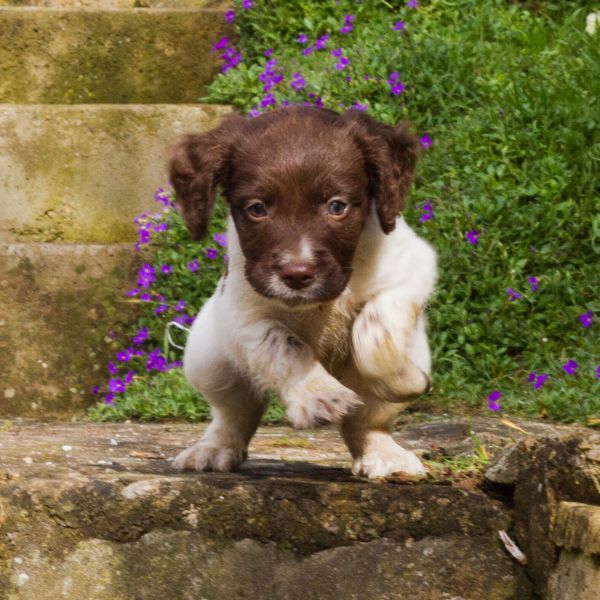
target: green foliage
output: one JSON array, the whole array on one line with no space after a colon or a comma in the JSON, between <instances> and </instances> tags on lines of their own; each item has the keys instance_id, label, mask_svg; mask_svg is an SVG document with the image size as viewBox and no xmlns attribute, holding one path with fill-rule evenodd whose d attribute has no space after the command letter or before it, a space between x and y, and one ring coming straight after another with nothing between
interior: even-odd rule
<instances>
[{"instance_id":1,"label":"green foliage","mask_svg":"<svg viewBox=\"0 0 600 600\"><path fill-rule=\"evenodd\" d=\"M600 192L600 37L585 34L585 16L595 2L539 1L512 3L501 0L423 0L417 10L408 9L404 0L353 2L255 0L252 10L243 10L236 1L236 28L244 62L215 79L209 93L210 101L230 103L245 112L259 107L265 95L260 77L267 62L263 52L270 47L286 78L270 91L278 103L322 100L325 106L341 110L358 102L368 106L370 114L390 124L409 117L420 135L430 134L433 147L424 151L406 218L416 231L435 245L440 257L440 282L429 312L429 329L434 361L434 400L447 409L487 407L486 396L493 390L501 390L504 410L566 421L600 419L600 380L595 376L598 365L600 217L598 207ZM213 262L205 257L214 233L225 230L225 208L219 205L206 243L191 243L177 211L167 212L168 231L154 235L151 251L158 279L152 286L153 302L138 302L142 313L139 326L151 330L146 352L160 343L169 361L180 359L180 351L164 341L165 324L175 316L177 301L184 298L188 315L194 315L212 292L223 268L223 249ZM143 356L130 361L138 375L113 404L99 407L95 418L205 418L205 406L184 384L179 370L155 375L150 386ZM304 32L312 45L319 36L330 33L327 49L304 56L296 37ZM387 80L397 71L406 91L394 97ZM535 390L527 375L532 371L551 375L542 387ZM344 70L335 69L334 48L342 48L350 63ZM301 73L307 86L299 92L289 87L293 73ZM353 31L346 36L339 32L347 13L355 16ZM273 403L265 419L275 421L284 417L281 405ZM561 367L569 358L578 361L577 374L567 376ZM592 326L585 329L577 318L589 310L596 316ZM431 203L435 218L421 222L422 204ZM469 245L464 235L473 229L480 232L478 245ZM192 259L200 259L201 270L193 274L187 266ZM173 274L161 275L160 264L173 264ZM506 289L516 289L523 297L511 302ZM169 309L157 317L152 310L166 302ZM527 280L537 276L539 289L533 292ZM183 345L185 334L174 332L176 343ZM406 25L401 32L391 26L401 19ZM121 340L126 347L133 330Z\"/></svg>"},{"instance_id":2,"label":"green foliage","mask_svg":"<svg viewBox=\"0 0 600 600\"><path fill-rule=\"evenodd\" d=\"M585 16L595 3L544 2L513 4L503 1L433 0L412 11L402 2L318 2L284 3L262 0L249 11L237 10L236 26L245 60L239 68L217 78L210 90L210 100L231 103L244 111L259 107L264 94L259 76L266 62L263 52L270 46L287 79L270 91L278 101L305 102L315 93L328 108L346 108L357 102L368 105L370 114L390 124L409 116L418 131L429 133L435 144L423 154L407 220L436 247L440 256L440 283L429 314L431 342L434 355L435 397L440 403L482 405L492 389L503 391L502 406L512 411L569 421L598 416L600 409L598 316L590 328L584 328L577 317L589 310L598 315L600 217L598 212L600 151L600 37L585 34ZM303 56L297 35L307 33L310 44L325 33L332 35L326 49ZM386 80L396 70L407 89L394 97ZM345 70L337 70L331 50L340 47L351 62ZM535 390L527 375L532 371L551 374L542 388ZM301 72L308 85L296 93L289 85L293 72ZM355 14L354 30L348 36L338 33L346 14ZM434 219L420 223L420 208L426 199L433 205ZM575 375L565 375L561 366L570 358L580 365ZM472 229L481 232L476 247L466 242L465 234ZM524 297L511 302L506 289L517 289ZM532 275L539 279L539 289L532 292L528 280ZM391 25L401 19L407 26L396 32Z\"/></svg>"}]
</instances>

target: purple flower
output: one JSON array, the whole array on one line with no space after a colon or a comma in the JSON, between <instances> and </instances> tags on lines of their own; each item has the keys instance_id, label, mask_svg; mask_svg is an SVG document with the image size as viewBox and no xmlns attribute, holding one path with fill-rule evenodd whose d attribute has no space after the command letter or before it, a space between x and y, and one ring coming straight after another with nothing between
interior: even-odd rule
<instances>
[{"instance_id":1,"label":"purple flower","mask_svg":"<svg viewBox=\"0 0 600 600\"><path fill-rule=\"evenodd\" d=\"M413 8L414 9L418 8L418 1L416 0L408 0L407 4L405 5L409 8Z\"/></svg>"},{"instance_id":2,"label":"purple flower","mask_svg":"<svg viewBox=\"0 0 600 600\"><path fill-rule=\"evenodd\" d=\"M329 34L324 34L324 35L317 39L314 45L314 49L317 50L321 50L325 48L328 40L330 38Z\"/></svg>"},{"instance_id":3,"label":"purple flower","mask_svg":"<svg viewBox=\"0 0 600 600\"><path fill-rule=\"evenodd\" d=\"M151 235L149 231L145 229L140 229L139 232L139 239L140 237L139 243L141 244L145 244L149 243L151 239Z\"/></svg>"},{"instance_id":4,"label":"purple flower","mask_svg":"<svg viewBox=\"0 0 600 600\"><path fill-rule=\"evenodd\" d=\"M273 48L269 48L264 52L264 56L268 58L270 58L272 56L273 52Z\"/></svg>"},{"instance_id":5,"label":"purple flower","mask_svg":"<svg viewBox=\"0 0 600 600\"><path fill-rule=\"evenodd\" d=\"M465 234L468 242L473 245L477 245L478 241L479 231L475 230L471 230Z\"/></svg>"},{"instance_id":6,"label":"purple flower","mask_svg":"<svg viewBox=\"0 0 600 600\"><path fill-rule=\"evenodd\" d=\"M297 40L299 44L306 44L308 41L308 37L306 34L302 33L298 36Z\"/></svg>"},{"instance_id":7,"label":"purple flower","mask_svg":"<svg viewBox=\"0 0 600 600\"><path fill-rule=\"evenodd\" d=\"M139 345L146 341L150 336L149 333L149 329L146 327L142 327L144 328L139 329L136 334L133 338L132 340L134 344Z\"/></svg>"},{"instance_id":8,"label":"purple flower","mask_svg":"<svg viewBox=\"0 0 600 600\"><path fill-rule=\"evenodd\" d=\"M139 290L136 288L134 288L130 290L124 294L128 297L134 297L138 295L139 294Z\"/></svg>"},{"instance_id":9,"label":"purple flower","mask_svg":"<svg viewBox=\"0 0 600 600\"><path fill-rule=\"evenodd\" d=\"M251 117L256 117L263 113L259 110L257 106L254 106L249 112L248 110L248 115Z\"/></svg>"},{"instance_id":10,"label":"purple flower","mask_svg":"<svg viewBox=\"0 0 600 600\"><path fill-rule=\"evenodd\" d=\"M582 324L584 328L586 328L590 327L593 321L593 314L590 310L585 313L581 314L578 318Z\"/></svg>"},{"instance_id":11,"label":"purple flower","mask_svg":"<svg viewBox=\"0 0 600 600\"><path fill-rule=\"evenodd\" d=\"M425 222L434 218L433 209L432 204L428 202L423 204L422 209L423 213L419 219L421 222Z\"/></svg>"},{"instance_id":12,"label":"purple flower","mask_svg":"<svg viewBox=\"0 0 600 600\"><path fill-rule=\"evenodd\" d=\"M96 395L97 394L100 392L100 388L97 384L92 390L92 393Z\"/></svg>"},{"instance_id":13,"label":"purple flower","mask_svg":"<svg viewBox=\"0 0 600 600\"><path fill-rule=\"evenodd\" d=\"M353 23L355 19L355 15L346 15L344 19L344 26L340 29L340 33L344 34L348 34L352 31L353 27L352 23Z\"/></svg>"},{"instance_id":14,"label":"purple flower","mask_svg":"<svg viewBox=\"0 0 600 600\"><path fill-rule=\"evenodd\" d=\"M161 303L159 306L154 309L154 313L157 315L159 315L167 311L168 307L168 305L164 303Z\"/></svg>"},{"instance_id":15,"label":"purple flower","mask_svg":"<svg viewBox=\"0 0 600 600\"><path fill-rule=\"evenodd\" d=\"M152 298L151 294L150 294L146 292L146 293L141 294L139 298L142 301L150 301Z\"/></svg>"},{"instance_id":16,"label":"purple flower","mask_svg":"<svg viewBox=\"0 0 600 600\"><path fill-rule=\"evenodd\" d=\"M161 272L166 275L172 274L173 268L171 265L166 265L165 264L161 265Z\"/></svg>"},{"instance_id":17,"label":"purple flower","mask_svg":"<svg viewBox=\"0 0 600 600\"><path fill-rule=\"evenodd\" d=\"M351 108L355 110L366 111L368 110L368 105L364 104L362 104L357 101Z\"/></svg>"},{"instance_id":18,"label":"purple flower","mask_svg":"<svg viewBox=\"0 0 600 600\"><path fill-rule=\"evenodd\" d=\"M529 276L528 281L530 285L533 292L537 291L538 289L539 284L539 280L538 278L534 276Z\"/></svg>"},{"instance_id":19,"label":"purple flower","mask_svg":"<svg viewBox=\"0 0 600 600\"><path fill-rule=\"evenodd\" d=\"M510 301L514 301L523 297L522 294L512 288L508 288L507 291L509 298Z\"/></svg>"},{"instance_id":20,"label":"purple flower","mask_svg":"<svg viewBox=\"0 0 600 600\"><path fill-rule=\"evenodd\" d=\"M249 10L252 6L253 5L253 1L251 0L243 0L242 5L245 10Z\"/></svg>"},{"instance_id":21,"label":"purple flower","mask_svg":"<svg viewBox=\"0 0 600 600\"><path fill-rule=\"evenodd\" d=\"M105 395L104 402L107 404L113 404L115 394L111 392Z\"/></svg>"},{"instance_id":22,"label":"purple flower","mask_svg":"<svg viewBox=\"0 0 600 600\"><path fill-rule=\"evenodd\" d=\"M225 233L215 233L213 236L213 240L219 245L223 247L227 247L227 234Z\"/></svg>"},{"instance_id":23,"label":"purple flower","mask_svg":"<svg viewBox=\"0 0 600 600\"><path fill-rule=\"evenodd\" d=\"M171 368L180 368L183 366L183 362L179 360L173 362L168 366Z\"/></svg>"},{"instance_id":24,"label":"purple flower","mask_svg":"<svg viewBox=\"0 0 600 600\"><path fill-rule=\"evenodd\" d=\"M335 64L335 68L338 70L342 70L346 68L346 67L349 63L350 62L348 58L343 56L339 59L338 63Z\"/></svg>"},{"instance_id":25,"label":"purple flower","mask_svg":"<svg viewBox=\"0 0 600 600\"><path fill-rule=\"evenodd\" d=\"M127 348L126 350L118 352L116 355L117 360L121 362L128 362L131 358L133 355L133 348Z\"/></svg>"},{"instance_id":26,"label":"purple flower","mask_svg":"<svg viewBox=\"0 0 600 600\"><path fill-rule=\"evenodd\" d=\"M131 383L135 375L135 372L131 370L129 370L126 375L125 380L124 380L126 385L127 384Z\"/></svg>"},{"instance_id":27,"label":"purple flower","mask_svg":"<svg viewBox=\"0 0 600 600\"><path fill-rule=\"evenodd\" d=\"M160 349L157 348L148 354L148 358L146 364L146 370L149 371L155 370L164 372L168 370L167 367L167 361L165 357L161 353Z\"/></svg>"},{"instance_id":28,"label":"purple flower","mask_svg":"<svg viewBox=\"0 0 600 600\"><path fill-rule=\"evenodd\" d=\"M109 381L108 388L111 392L116 393L120 393L125 391L126 387L125 382L121 379L116 378L114 379L110 379Z\"/></svg>"},{"instance_id":29,"label":"purple flower","mask_svg":"<svg viewBox=\"0 0 600 600\"><path fill-rule=\"evenodd\" d=\"M600 379L600 364L598 367L597 365L596 372L596 378L599 379Z\"/></svg>"},{"instance_id":30,"label":"purple flower","mask_svg":"<svg viewBox=\"0 0 600 600\"><path fill-rule=\"evenodd\" d=\"M138 272L138 276L137 285L143 288L148 288L156 281L155 270L153 266L147 263L144 263Z\"/></svg>"},{"instance_id":31,"label":"purple flower","mask_svg":"<svg viewBox=\"0 0 600 600\"><path fill-rule=\"evenodd\" d=\"M562 367L566 374L571 375L575 374L576 371L578 367L578 364L573 360L571 359L566 362Z\"/></svg>"},{"instance_id":32,"label":"purple flower","mask_svg":"<svg viewBox=\"0 0 600 600\"><path fill-rule=\"evenodd\" d=\"M211 52L215 52L219 50L222 50L228 47L229 43L229 38L227 37L222 37L218 42L211 47Z\"/></svg>"},{"instance_id":33,"label":"purple flower","mask_svg":"<svg viewBox=\"0 0 600 600\"><path fill-rule=\"evenodd\" d=\"M225 13L225 19L227 23L231 23L234 21L235 17L235 12L234 10L230 10Z\"/></svg>"},{"instance_id":34,"label":"purple flower","mask_svg":"<svg viewBox=\"0 0 600 600\"><path fill-rule=\"evenodd\" d=\"M405 91L405 87L403 83L399 81L399 82L395 83L391 88L391 91L394 96L398 96L400 94Z\"/></svg>"},{"instance_id":35,"label":"purple flower","mask_svg":"<svg viewBox=\"0 0 600 600\"><path fill-rule=\"evenodd\" d=\"M405 90L405 86L399 79L400 76L398 72L392 72L387 82L390 87L390 90L395 97Z\"/></svg>"},{"instance_id":36,"label":"purple flower","mask_svg":"<svg viewBox=\"0 0 600 600\"><path fill-rule=\"evenodd\" d=\"M502 410L500 405L499 401L503 394L498 390L494 390L487 397L489 410L496 411Z\"/></svg>"},{"instance_id":37,"label":"purple flower","mask_svg":"<svg viewBox=\"0 0 600 600\"><path fill-rule=\"evenodd\" d=\"M313 46L309 46L303 49L303 55L307 56L311 54L315 49L315 47Z\"/></svg>"},{"instance_id":38,"label":"purple flower","mask_svg":"<svg viewBox=\"0 0 600 600\"><path fill-rule=\"evenodd\" d=\"M167 223L163 222L162 223L156 224L153 228L155 232L160 232L165 231L169 228L168 227Z\"/></svg>"},{"instance_id":39,"label":"purple flower","mask_svg":"<svg viewBox=\"0 0 600 600\"><path fill-rule=\"evenodd\" d=\"M199 261L198 259L194 259L187 264L188 269L192 272L196 272L199 270L200 266Z\"/></svg>"},{"instance_id":40,"label":"purple flower","mask_svg":"<svg viewBox=\"0 0 600 600\"><path fill-rule=\"evenodd\" d=\"M531 372L528 377L528 381L533 383L533 389L540 389L549 378L549 374L538 374L535 372Z\"/></svg>"},{"instance_id":41,"label":"purple flower","mask_svg":"<svg viewBox=\"0 0 600 600\"><path fill-rule=\"evenodd\" d=\"M107 366L109 373L114 375L117 374L118 370L118 367L113 362L109 362L107 365Z\"/></svg>"},{"instance_id":42,"label":"purple flower","mask_svg":"<svg viewBox=\"0 0 600 600\"><path fill-rule=\"evenodd\" d=\"M426 134L419 138L420 145L425 149L429 149L432 145L432 141L429 135L427 134Z\"/></svg>"},{"instance_id":43,"label":"purple flower","mask_svg":"<svg viewBox=\"0 0 600 600\"><path fill-rule=\"evenodd\" d=\"M218 252L216 249L212 248L207 248L206 251L206 255L208 259L213 260L217 258L218 256Z\"/></svg>"},{"instance_id":44,"label":"purple flower","mask_svg":"<svg viewBox=\"0 0 600 600\"><path fill-rule=\"evenodd\" d=\"M269 106L274 106L278 103L277 102L275 98L272 94L268 93L267 93L263 99L261 100L260 104L262 108L265 108Z\"/></svg>"},{"instance_id":45,"label":"purple flower","mask_svg":"<svg viewBox=\"0 0 600 600\"><path fill-rule=\"evenodd\" d=\"M175 307L175 311L177 312L181 312L185 307L187 304L185 300L180 300Z\"/></svg>"},{"instance_id":46,"label":"purple flower","mask_svg":"<svg viewBox=\"0 0 600 600\"><path fill-rule=\"evenodd\" d=\"M292 76L292 80L290 85L295 91L299 92L304 88L306 84L305 80L301 74L295 71Z\"/></svg>"},{"instance_id":47,"label":"purple flower","mask_svg":"<svg viewBox=\"0 0 600 600\"><path fill-rule=\"evenodd\" d=\"M161 187L156 190L154 197L155 201L160 203L167 208L173 205L170 199L170 194Z\"/></svg>"},{"instance_id":48,"label":"purple flower","mask_svg":"<svg viewBox=\"0 0 600 600\"><path fill-rule=\"evenodd\" d=\"M396 22L393 25L393 29L397 31L400 31L404 29L405 27L405 22L401 20Z\"/></svg>"}]
</instances>

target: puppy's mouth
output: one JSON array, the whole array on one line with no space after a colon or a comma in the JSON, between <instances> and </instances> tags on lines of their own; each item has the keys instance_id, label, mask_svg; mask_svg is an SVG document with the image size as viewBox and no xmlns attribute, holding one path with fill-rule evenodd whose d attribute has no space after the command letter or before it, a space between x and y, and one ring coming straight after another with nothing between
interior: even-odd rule
<instances>
[{"instance_id":1,"label":"puppy's mouth","mask_svg":"<svg viewBox=\"0 0 600 600\"><path fill-rule=\"evenodd\" d=\"M271 273L266 277L255 278L252 273L247 272L246 276L253 288L260 294L270 299L277 300L291 307L301 307L335 300L344 290L350 277L350 273L341 280L334 282L324 274L317 274L302 281L302 278L288 279L282 278L281 274Z\"/></svg>"}]
</instances>

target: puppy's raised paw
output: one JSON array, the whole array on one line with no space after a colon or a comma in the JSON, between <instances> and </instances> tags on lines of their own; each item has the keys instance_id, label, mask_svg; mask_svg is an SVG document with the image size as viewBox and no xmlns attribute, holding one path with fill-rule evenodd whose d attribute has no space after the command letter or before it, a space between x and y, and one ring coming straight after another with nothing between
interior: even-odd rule
<instances>
[{"instance_id":1,"label":"puppy's raised paw","mask_svg":"<svg viewBox=\"0 0 600 600\"><path fill-rule=\"evenodd\" d=\"M247 457L247 451L243 448L220 447L207 442L201 441L181 452L176 456L172 463L173 468L180 471L191 470L200 471L209 471L228 472L237 471L242 463Z\"/></svg>"},{"instance_id":2,"label":"puppy's raised paw","mask_svg":"<svg viewBox=\"0 0 600 600\"><path fill-rule=\"evenodd\" d=\"M332 376L326 374L320 377L311 379L294 389L289 390L285 397L287 408L287 417L293 427L298 428L307 428L341 421L344 416L353 412L362 402L359 396L344 386Z\"/></svg>"}]
</instances>

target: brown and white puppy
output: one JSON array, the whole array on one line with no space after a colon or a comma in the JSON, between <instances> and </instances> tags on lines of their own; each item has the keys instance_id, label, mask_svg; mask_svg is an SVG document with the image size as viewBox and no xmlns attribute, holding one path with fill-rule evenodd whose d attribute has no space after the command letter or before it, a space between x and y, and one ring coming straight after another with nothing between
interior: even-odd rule
<instances>
[{"instance_id":1,"label":"brown and white puppy","mask_svg":"<svg viewBox=\"0 0 600 600\"><path fill-rule=\"evenodd\" d=\"M391 128L356 110L340 114L330 110L293 106L250 119L231 114L210 132L185 136L176 146L170 164L171 178L187 224L195 238L204 236L219 185L229 205L229 267L212 298L204 305L190 332L184 356L184 374L211 404L213 419L200 441L177 456L173 465L179 469L235 471L247 456L247 447L265 408L268 390L276 391L286 406L288 419L295 428L337 422L354 459L353 472L377 478L395 472L425 475L418 457L397 445L390 435L391 424L403 404L429 389L430 357L423 312L436 280L436 253L398 217L411 184L417 157L417 141L405 123Z\"/></svg>"}]
</instances>

